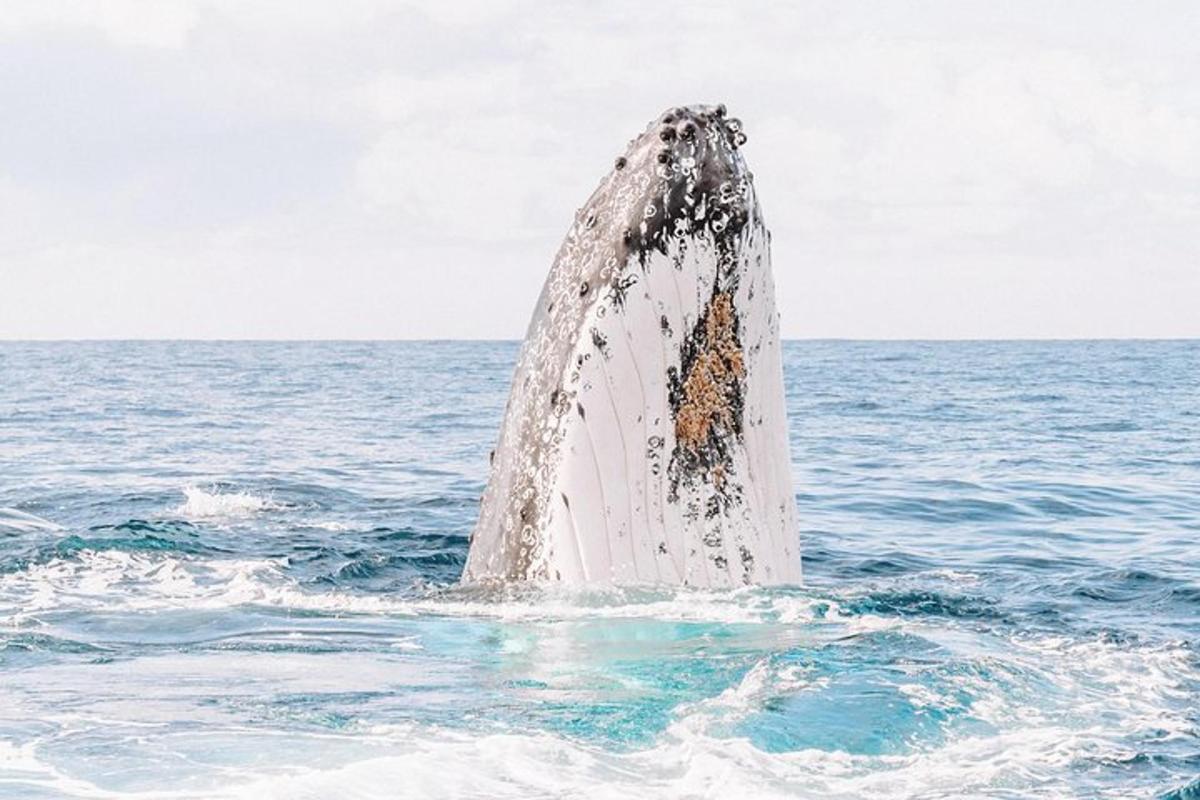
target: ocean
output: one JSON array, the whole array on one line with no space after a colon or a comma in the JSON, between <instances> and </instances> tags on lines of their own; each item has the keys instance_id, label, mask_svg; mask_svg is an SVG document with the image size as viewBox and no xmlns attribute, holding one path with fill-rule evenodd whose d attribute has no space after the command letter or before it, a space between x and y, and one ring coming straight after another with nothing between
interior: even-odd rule
<instances>
[{"instance_id":1,"label":"ocean","mask_svg":"<svg viewBox=\"0 0 1200 800\"><path fill-rule=\"evenodd\" d=\"M0 343L0 698L0 796L18 798L967 798L1200 798L1200 342L793 342L783 346L792 460L806 578L803 587L725 591L524 587L488 591L457 586L518 348L515 342L246 343L154 342Z\"/></svg>"}]
</instances>

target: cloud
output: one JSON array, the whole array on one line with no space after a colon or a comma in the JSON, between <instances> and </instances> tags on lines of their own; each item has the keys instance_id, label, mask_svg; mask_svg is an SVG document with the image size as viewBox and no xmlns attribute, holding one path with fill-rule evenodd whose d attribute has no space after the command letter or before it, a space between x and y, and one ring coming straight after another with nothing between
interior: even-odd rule
<instances>
[{"instance_id":1,"label":"cloud","mask_svg":"<svg viewBox=\"0 0 1200 800\"><path fill-rule=\"evenodd\" d=\"M0 34L9 36L55 30L76 30L97 33L115 45L177 49L184 46L197 18L196 3L180 0L102 0L9 0L0 16Z\"/></svg>"},{"instance_id":2,"label":"cloud","mask_svg":"<svg viewBox=\"0 0 1200 800\"><path fill-rule=\"evenodd\" d=\"M15 0L0 17L0 213L0 274L48 310L38 335L104 334L108 317L89 311L84 286L142 285L104 296L131 314L161 296L179 312L145 323L157 335L218 335L222 330L303 335L303 325L385 334L517 336L571 216L630 138L659 110L683 101L725 101L748 125L747 153L771 225L786 335L1064 335L1093 330L1087 319L1109 320L1115 329L1200 334L1199 322L1170 298L1197 292L1196 178L1200 176L1200 67L1192 55L1200 14L1189 6L1130 14L1116 4L801 3L681 4L303 2L214 0ZM250 320L254 298L231 287L282 285L279 313ZM11 294L0 305L13 336L14 307L32 304ZM1075 284L1083 312L1055 312ZM1108 297L1140 298L1124 321ZM975 296L993 298L995 309L964 313ZM213 309L211 319L182 312L191 303ZM438 287L437 276L455 276L462 286ZM420 286L425 298L394 286Z\"/></svg>"}]
</instances>

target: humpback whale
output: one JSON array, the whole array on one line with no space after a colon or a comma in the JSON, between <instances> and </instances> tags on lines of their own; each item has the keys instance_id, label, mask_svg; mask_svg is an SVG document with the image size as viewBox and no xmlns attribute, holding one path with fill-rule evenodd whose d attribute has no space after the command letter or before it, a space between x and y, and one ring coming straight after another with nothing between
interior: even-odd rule
<instances>
[{"instance_id":1,"label":"humpback whale","mask_svg":"<svg viewBox=\"0 0 1200 800\"><path fill-rule=\"evenodd\" d=\"M558 581L575 584L671 584L704 587L799 583L801 562L791 477L777 314L769 253L770 239L740 147L747 141L742 125L720 105L693 105L666 110L633 140L577 214L542 289L522 346L463 575L464 581Z\"/></svg>"}]
</instances>

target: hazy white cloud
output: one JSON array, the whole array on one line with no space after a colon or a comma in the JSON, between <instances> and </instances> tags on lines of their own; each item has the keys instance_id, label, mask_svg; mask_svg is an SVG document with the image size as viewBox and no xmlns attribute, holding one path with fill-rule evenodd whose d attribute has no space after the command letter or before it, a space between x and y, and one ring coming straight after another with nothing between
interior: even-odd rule
<instances>
[{"instance_id":1,"label":"hazy white cloud","mask_svg":"<svg viewBox=\"0 0 1200 800\"><path fill-rule=\"evenodd\" d=\"M160 48L179 48L185 45L189 33L196 21L196 4L185 0L36 0L32 1L18 0L6 4L0 16L0 34L10 34L81 31L99 34L116 46L130 46Z\"/></svg>"},{"instance_id":2,"label":"hazy white cloud","mask_svg":"<svg viewBox=\"0 0 1200 800\"><path fill-rule=\"evenodd\" d=\"M681 102L725 102L748 124L750 160L775 238L775 265L786 336L943 336L1200 335L1200 234L1200 61L1194 54L1200 11L1188 3L1136 7L1117 3L595 3L210 0L12 0L0 16L0 215L0 336L520 336L551 258L575 211L627 141L660 109Z\"/></svg>"}]
</instances>

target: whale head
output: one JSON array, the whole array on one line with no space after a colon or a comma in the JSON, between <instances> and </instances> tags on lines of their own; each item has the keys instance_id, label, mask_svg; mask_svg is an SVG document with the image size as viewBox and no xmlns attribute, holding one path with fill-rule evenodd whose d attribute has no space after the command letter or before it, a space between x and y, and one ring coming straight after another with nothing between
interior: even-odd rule
<instances>
[{"instance_id":1,"label":"whale head","mask_svg":"<svg viewBox=\"0 0 1200 800\"><path fill-rule=\"evenodd\" d=\"M464 574L464 580L552 580L577 583L670 583L708 586L798 582L800 565L794 522L778 334L767 232L741 148L747 141L741 124L719 104L668 108L633 139L577 214L544 285L523 344Z\"/></svg>"}]
</instances>

